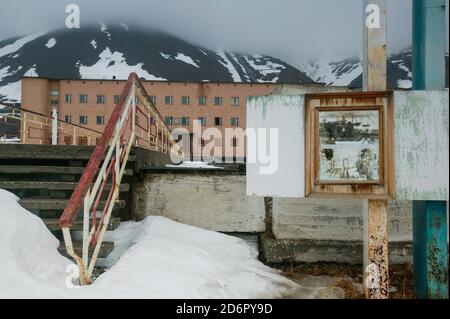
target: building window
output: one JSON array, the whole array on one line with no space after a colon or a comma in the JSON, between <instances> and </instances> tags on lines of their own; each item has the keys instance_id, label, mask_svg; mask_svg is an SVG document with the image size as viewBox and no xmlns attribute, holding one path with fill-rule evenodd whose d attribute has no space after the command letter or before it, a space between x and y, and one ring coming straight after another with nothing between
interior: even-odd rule
<instances>
[{"instance_id":1,"label":"building window","mask_svg":"<svg viewBox=\"0 0 450 319\"><path fill-rule=\"evenodd\" d=\"M189 125L189 117L182 117L181 120L181 125L185 126Z\"/></svg>"},{"instance_id":2,"label":"building window","mask_svg":"<svg viewBox=\"0 0 450 319\"><path fill-rule=\"evenodd\" d=\"M97 125L104 125L105 120L104 117L104 116L97 115L96 117L96 121Z\"/></svg>"},{"instance_id":3,"label":"building window","mask_svg":"<svg viewBox=\"0 0 450 319\"><path fill-rule=\"evenodd\" d=\"M118 104L120 99L120 95L114 95L114 104Z\"/></svg>"},{"instance_id":4,"label":"building window","mask_svg":"<svg viewBox=\"0 0 450 319\"><path fill-rule=\"evenodd\" d=\"M150 97L151 104L152 102L155 106L156 104L156 96L153 95L151 96Z\"/></svg>"},{"instance_id":5,"label":"building window","mask_svg":"<svg viewBox=\"0 0 450 319\"><path fill-rule=\"evenodd\" d=\"M58 105L58 100L50 100L50 105Z\"/></svg>"},{"instance_id":6,"label":"building window","mask_svg":"<svg viewBox=\"0 0 450 319\"><path fill-rule=\"evenodd\" d=\"M65 94L65 103L69 103L68 104L72 103L72 95L70 94Z\"/></svg>"},{"instance_id":7,"label":"building window","mask_svg":"<svg viewBox=\"0 0 450 319\"><path fill-rule=\"evenodd\" d=\"M198 117L198 121L200 121L200 125L202 126L206 126L206 117Z\"/></svg>"},{"instance_id":8,"label":"building window","mask_svg":"<svg viewBox=\"0 0 450 319\"><path fill-rule=\"evenodd\" d=\"M64 144L67 145L72 145L72 137L70 136L64 136Z\"/></svg>"},{"instance_id":9,"label":"building window","mask_svg":"<svg viewBox=\"0 0 450 319\"><path fill-rule=\"evenodd\" d=\"M231 105L236 106L240 105L239 104L239 97L231 97Z\"/></svg>"},{"instance_id":10,"label":"building window","mask_svg":"<svg viewBox=\"0 0 450 319\"><path fill-rule=\"evenodd\" d=\"M231 126L238 126L239 124L238 118L236 117L232 117L231 120Z\"/></svg>"},{"instance_id":11,"label":"building window","mask_svg":"<svg viewBox=\"0 0 450 319\"><path fill-rule=\"evenodd\" d=\"M87 124L87 119L88 119L86 115L80 115L79 118L79 124Z\"/></svg>"},{"instance_id":12,"label":"building window","mask_svg":"<svg viewBox=\"0 0 450 319\"><path fill-rule=\"evenodd\" d=\"M82 94L80 94L79 99L80 104L84 104L88 103L88 95Z\"/></svg>"},{"instance_id":13,"label":"building window","mask_svg":"<svg viewBox=\"0 0 450 319\"><path fill-rule=\"evenodd\" d=\"M199 96L199 105L206 105L207 100L206 96Z\"/></svg>"},{"instance_id":14,"label":"building window","mask_svg":"<svg viewBox=\"0 0 450 319\"><path fill-rule=\"evenodd\" d=\"M215 126L221 126L222 124L222 118L220 117L216 117L214 118Z\"/></svg>"},{"instance_id":15,"label":"building window","mask_svg":"<svg viewBox=\"0 0 450 319\"><path fill-rule=\"evenodd\" d=\"M190 100L189 96L182 96L181 101L182 101L182 105L188 105L190 104Z\"/></svg>"},{"instance_id":16,"label":"building window","mask_svg":"<svg viewBox=\"0 0 450 319\"><path fill-rule=\"evenodd\" d=\"M64 120L66 123L71 123L72 122L71 117L71 115L65 115Z\"/></svg>"},{"instance_id":17,"label":"building window","mask_svg":"<svg viewBox=\"0 0 450 319\"><path fill-rule=\"evenodd\" d=\"M222 97L218 96L214 98L214 104L217 106L221 106L223 104L223 100Z\"/></svg>"},{"instance_id":18,"label":"building window","mask_svg":"<svg viewBox=\"0 0 450 319\"><path fill-rule=\"evenodd\" d=\"M78 139L78 145L86 145L88 144L88 140L87 137L83 136L79 136Z\"/></svg>"},{"instance_id":19,"label":"building window","mask_svg":"<svg viewBox=\"0 0 450 319\"><path fill-rule=\"evenodd\" d=\"M105 102L105 96L103 95L97 95L97 104L104 104Z\"/></svg>"},{"instance_id":20,"label":"building window","mask_svg":"<svg viewBox=\"0 0 450 319\"><path fill-rule=\"evenodd\" d=\"M238 145L237 141L237 137L233 137L231 141L231 143L233 147L237 147L237 143Z\"/></svg>"},{"instance_id":21,"label":"building window","mask_svg":"<svg viewBox=\"0 0 450 319\"><path fill-rule=\"evenodd\" d=\"M59 96L59 91L55 90L54 90L50 92L50 96L57 97L55 96Z\"/></svg>"},{"instance_id":22,"label":"building window","mask_svg":"<svg viewBox=\"0 0 450 319\"><path fill-rule=\"evenodd\" d=\"M172 105L173 103L173 97L171 96L165 96L165 104L168 105Z\"/></svg>"},{"instance_id":23,"label":"building window","mask_svg":"<svg viewBox=\"0 0 450 319\"><path fill-rule=\"evenodd\" d=\"M173 118L171 117L165 117L165 124L168 126L172 125Z\"/></svg>"}]
</instances>

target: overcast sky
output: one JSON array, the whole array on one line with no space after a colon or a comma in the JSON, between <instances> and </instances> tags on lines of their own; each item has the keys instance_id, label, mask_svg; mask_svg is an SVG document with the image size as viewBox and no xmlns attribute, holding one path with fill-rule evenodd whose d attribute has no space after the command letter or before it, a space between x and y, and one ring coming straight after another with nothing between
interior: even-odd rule
<instances>
[{"instance_id":1,"label":"overcast sky","mask_svg":"<svg viewBox=\"0 0 450 319\"><path fill-rule=\"evenodd\" d=\"M363 0L128 0L124 1L98 0L40 0L36 1L24 0L0 0L0 40L13 36L64 27L66 5L72 3L79 4L81 11L81 26L100 21L134 22L166 31L187 40L210 48L269 54L286 60L294 65L310 57L319 57L336 60L361 54ZM388 0L388 50L393 53L411 44L412 0Z\"/></svg>"}]
</instances>

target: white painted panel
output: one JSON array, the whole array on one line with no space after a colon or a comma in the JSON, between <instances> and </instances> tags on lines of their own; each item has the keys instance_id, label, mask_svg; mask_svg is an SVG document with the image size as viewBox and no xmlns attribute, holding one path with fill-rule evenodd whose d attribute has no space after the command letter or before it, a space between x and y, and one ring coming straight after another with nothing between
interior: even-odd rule
<instances>
[{"instance_id":1,"label":"white painted panel","mask_svg":"<svg viewBox=\"0 0 450 319\"><path fill-rule=\"evenodd\" d=\"M410 91L406 92L400 91L394 93L395 119L395 147L396 185L397 199L420 200L448 200L449 178L449 91Z\"/></svg>"},{"instance_id":2,"label":"white painted panel","mask_svg":"<svg viewBox=\"0 0 450 319\"><path fill-rule=\"evenodd\" d=\"M248 196L304 197L305 191L304 176L305 165L304 160L305 156L304 107L304 95L269 95L271 96L253 97L249 98L247 104L247 130L258 130L258 128L266 128L268 132L270 128L278 128L278 150L277 154L278 164L278 168L274 174L263 174L265 165L257 162L252 164L249 160L252 147L258 147L256 142L247 136L247 184L246 188ZM267 150L271 149L268 137L265 144Z\"/></svg>"}]
</instances>

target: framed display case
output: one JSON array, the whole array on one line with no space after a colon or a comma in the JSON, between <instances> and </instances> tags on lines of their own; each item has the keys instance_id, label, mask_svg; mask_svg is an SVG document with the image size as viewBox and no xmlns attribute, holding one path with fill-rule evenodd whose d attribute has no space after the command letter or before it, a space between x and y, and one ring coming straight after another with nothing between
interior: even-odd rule
<instances>
[{"instance_id":1,"label":"framed display case","mask_svg":"<svg viewBox=\"0 0 450 319\"><path fill-rule=\"evenodd\" d=\"M387 199L395 197L394 177L393 140L393 111L389 101L389 96L387 92L312 94L306 96L305 131L305 184L306 196L344 196Z\"/></svg>"}]
</instances>

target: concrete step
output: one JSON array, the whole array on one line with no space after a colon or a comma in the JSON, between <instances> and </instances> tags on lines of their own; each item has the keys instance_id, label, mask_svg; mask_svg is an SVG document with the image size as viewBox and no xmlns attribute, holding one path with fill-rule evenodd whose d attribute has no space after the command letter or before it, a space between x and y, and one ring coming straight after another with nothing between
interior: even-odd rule
<instances>
[{"instance_id":1,"label":"concrete step","mask_svg":"<svg viewBox=\"0 0 450 319\"><path fill-rule=\"evenodd\" d=\"M89 160L95 147L94 146L54 145L42 145L20 144L9 144L1 146L0 159L29 159L68 160ZM135 161L136 157L134 154L130 154L129 161Z\"/></svg>"},{"instance_id":2,"label":"concrete step","mask_svg":"<svg viewBox=\"0 0 450 319\"><path fill-rule=\"evenodd\" d=\"M63 210L67 205L70 199L59 199L37 198L24 198L19 200L19 204L23 207L27 209L44 210L59 210L57 209ZM118 200L115 202L115 206L121 208L125 207L125 200ZM101 209L105 206L105 201L100 201L97 209Z\"/></svg>"},{"instance_id":3,"label":"concrete step","mask_svg":"<svg viewBox=\"0 0 450 319\"><path fill-rule=\"evenodd\" d=\"M60 219L56 218L43 218L43 220L45 224L50 231L60 231L60 229L58 225ZM116 229L119 227L121 219L117 217L111 217L108 224L107 229L107 231L111 231ZM83 221L81 220L75 220L71 229L71 230L78 231L83 230ZM97 223L99 223L101 219L97 218ZM90 226L92 226L92 221L90 221Z\"/></svg>"},{"instance_id":4,"label":"concrete step","mask_svg":"<svg viewBox=\"0 0 450 319\"><path fill-rule=\"evenodd\" d=\"M105 258L111 253L114 248L114 242L103 242L101 245L100 252L99 250L98 258ZM74 250L77 255L81 257L82 253L82 242L78 241L74 241L73 244ZM60 247L59 245L58 251L65 256L69 257L66 251L64 242L60 242ZM89 248L89 254L90 256L93 252L94 248L91 245Z\"/></svg>"},{"instance_id":5,"label":"concrete step","mask_svg":"<svg viewBox=\"0 0 450 319\"><path fill-rule=\"evenodd\" d=\"M58 191L67 190L74 190L78 183L72 182L50 182L44 181L46 182L40 181L0 181L0 188L8 190L36 190L40 189L53 190L60 190ZM120 192L125 192L129 191L129 184L120 184ZM110 190L112 184L105 184L105 190Z\"/></svg>"},{"instance_id":6,"label":"concrete step","mask_svg":"<svg viewBox=\"0 0 450 319\"><path fill-rule=\"evenodd\" d=\"M3 174L69 174L80 175L84 172L84 167L57 166L40 166L34 165L36 166L28 165L0 165L0 173ZM133 169L125 169L124 174L129 176L133 175Z\"/></svg>"}]
</instances>

